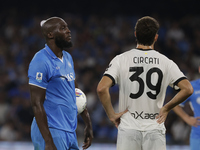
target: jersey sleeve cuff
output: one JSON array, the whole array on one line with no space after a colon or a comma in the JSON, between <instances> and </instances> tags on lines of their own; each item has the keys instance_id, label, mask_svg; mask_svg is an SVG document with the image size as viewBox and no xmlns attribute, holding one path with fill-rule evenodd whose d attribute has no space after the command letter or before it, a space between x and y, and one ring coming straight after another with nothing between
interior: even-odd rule
<instances>
[{"instance_id":1,"label":"jersey sleeve cuff","mask_svg":"<svg viewBox=\"0 0 200 150\"><path fill-rule=\"evenodd\" d=\"M115 84L115 79L109 74L105 74L102 76L106 76L109 77L112 81L112 85L113 87L116 83Z\"/></svg>"},{"instance_id":2,"label":"jersey sleeve cuff","mask_svg":"<svg viewBox=\"0 0 200 150\"><path fill-rule=\"evenodd\" d=\"M37 82L35 79L29 78L29 85L33 85L39 87L43 89L46 89L48 84L47 84L43 82Z\"/></svg>"},{"instance_id":3,"label":"jersey sleeve cuff","mask_svg":"<svg viewBox=\"0 0 200 150\"><path fill-rule=\"evenodd\" d=\"M29 85L37 86L38 87L43 89L47 89L46 88L32 83L29 83Z\"/></svg>"},{"instance_id":4,"label":"jersey sleeve cuff","mask_svg":"<svg viewBox=\"0 0 200 150\"><path fill-rule=\"evenodd\" d=\"M188 79L186 77L182 77L180 78L173 83L173 89L177 90L175 91L180 91L180 89L177 85L179 82L185 79ZM178 88L179 89L176 88L177 86Z\"/></svg>"},{"instance_id":5,"label":"jersey sleeve cuff","mask_svg":"<svg viewBox=\"0 0 200 150\"><path fill-rule=\"evenodd\" d=\"M181 80L188 79L186 77L182 77L180 78L174 82L174 85L177 85Z\"/></svg>"}]
</instances>

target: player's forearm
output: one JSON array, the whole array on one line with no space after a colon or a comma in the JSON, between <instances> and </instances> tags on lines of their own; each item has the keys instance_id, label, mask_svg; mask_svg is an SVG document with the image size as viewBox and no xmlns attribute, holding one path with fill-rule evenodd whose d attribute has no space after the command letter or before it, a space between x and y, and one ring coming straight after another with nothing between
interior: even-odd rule
<instances>
[{"instance_id":1,"label":"player's forearm","mask_svg":"<svg viewBox=\"0 0 200 150\"><path fill-rule=\"evenodd\" d=\"M169 111L179 104L181 103L189 97L193 92L193 88L184 88L186 89L181 89L173 98L172 100L167 103L164 107Z\"/></svg>"},{"instance_id":2,"label":"player's forearm","mask_svg":"<svg viewBox=\"0 0 200 150\"><path fill-rule=\"evenodd\" d=\"M180 106L177 106L173 108L173 111L187 123L189 123L189 120L190 116L186 113L185 112Z\"/></svg>"},{"instance_id":3,"label":"player's forearm","mask_svg":"<svg viewBox=\"0 0 200 150\"><path fill-rule=\"evenodd\" d=\"M115 113L112 105L110 96L109 92L109 88L105 89L99 90L97 92L100 100L105 110L107 115L109 118L112 117L113 114Z\"/></svg>"},{"instance_id":4,"label":"player's forearm","mask_svg":"<svg viewBox=\"0 0 200 150\"><path fill-rule=\"evenodd\" d=\"M113 83L113 82L109 77L105 76L103 76L103 77L99 83L97 87L97 93L100 100L104 108L106 113L110 120L112 118L115 113L111 102L111 99L110 95L109 90Z\"/></svg>"},{"instance_id":5,"label":"player's forearm","mask_svg":"<svg viewBox=\"0 0 200 150\"><path fill-rule=\"evenodd\" d=\"M33 108L34 115L39 129L46 143L49 142L53 142L53 140L50 132L48 126L46 113L43 106L39 105L34 105Z\"/></svg>"},{"instance_id":6,"label":"player's forearm","mask_svg":"<svg viewBox=\"0 0 200 150\"><path fill-rule=\"evenodd\" d=\"M92 125L89 113L88 112L87 108L80 114L86 126L92 129Z\"/></svg>"}]
</instances>

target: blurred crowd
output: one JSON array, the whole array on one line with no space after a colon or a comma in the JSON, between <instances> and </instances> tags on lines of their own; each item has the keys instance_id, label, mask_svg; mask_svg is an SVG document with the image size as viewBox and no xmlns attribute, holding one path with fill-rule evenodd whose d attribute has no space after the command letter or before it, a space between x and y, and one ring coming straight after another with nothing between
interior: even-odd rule
<instances>
[{"instance_id":1,"label":"blurred crowd","mask_svg":"<svg viewBox=\"0 0 200 150\"><path fill-rule=\"evenodd\" d=\"M109 63L113 57L121 53L136 47L136 43L134 35L134 27L138 18L143 17L138 15L132 16L118 15L114 16L86 15L63 13L58 17L61 17L67 22L72 35L73 47L67 50L72 56L75 64L76 79L80 88L84 91L87 97L87 107L89 111L93 125L95 142L116 142L117 129L110 123L98 98L96 92L97 85ZM30 141L30 127L33 116L30 100L30 96L28 84L27 70L30 62L35 53L44 47L45 41L41 33L40 25L40 21L51 17L51 14L29 15L20 13L14 9L10 10L4 10L0 15L0 140L7 141ZM198 69L200 62L200 16L189 15L178 18L169 17L163 18L157 14L151 15L160 22L159 39L154 48L177 63L180 68L190 81L199 78ZM167 134L167 144L188 144L188 139L190 132L190 127L180 119L171 111L166 121ZM118 110L118 87L116 84L111 90L112 102L117 112ZM78 115L79 121L77 131L78 139L82 139L83 135L84 123ZM170 88L167 89L166 102L176 93ZM184 108L193 115L189 107Z\"/></svg>"}]
</instances>

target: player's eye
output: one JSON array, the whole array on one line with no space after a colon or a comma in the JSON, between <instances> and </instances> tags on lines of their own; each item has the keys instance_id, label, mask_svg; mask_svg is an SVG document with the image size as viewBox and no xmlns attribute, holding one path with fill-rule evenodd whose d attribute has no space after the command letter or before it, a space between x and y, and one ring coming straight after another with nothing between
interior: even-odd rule
<instances>
[{"instance_id":1,"label":"player's eye","mask_svg":"<svg viewBox=\"0 0 200 150\"><path fill-rule=\"evenodd\" d=\"M66 26L62 26L61 29L64 30L66 29Z\"/></svg>"}]
</instances>

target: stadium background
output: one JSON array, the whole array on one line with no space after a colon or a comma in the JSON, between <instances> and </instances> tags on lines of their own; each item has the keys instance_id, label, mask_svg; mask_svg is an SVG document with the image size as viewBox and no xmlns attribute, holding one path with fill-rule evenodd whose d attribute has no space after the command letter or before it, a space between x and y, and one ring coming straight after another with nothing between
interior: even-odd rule
<instances>
[{"instance_id":1,"label":"stadium background","mask_svg":"<svg viewBox=\"0 0 200 150\"><path fill-rule=\"evenodd\" d=\"M114 144L116 141L117 130L109 121L96 95L96 87L105 69L112 58L117 55L136 46L135 38L133 34L134 30L134 26L138 18L147 15L154 17L160 22L159 39L155 46L157 50L176 62L180 68L190 81L199 78L198 69L198 65L200 61L200 19L199 0L167 0L169 1L148 0L134 1L126 0L122 1L106 0L87 0L83 1L79 0L67 1L58 0L46 1L39 0L29 1L22 0L14 1L3 1L0 7L0 142L0 150L9 149L9 145L15 145L14 142L26 142L30 143L30 125L33 117L33 113L31 108L27 74L28 65L34 54L39 50L44 47L45 42L39 26L40 21L52 16L59 16L66 20L72 33L72 38L74 46L68 50L73 57L75 65L76 77L80 88L84 91L88 98L88 102L87 106L90 113L94 131L94 138L93 143L100 144ZM171 111L166 121L166 125L167 131L166 135L168 147L176 145L189 145L189 139L190 127L180 119ZM77 131L78 140L81 146L83 139L83 132L84 124L79 116L79 121ZM118 87L114 86L111 90L113 102L112 102L117 111L118 99ZM175 94L171 88L167 89L166 102ZM192 115L192 112L187 105L184 109Z\"/></svg>"}]
</instances>

